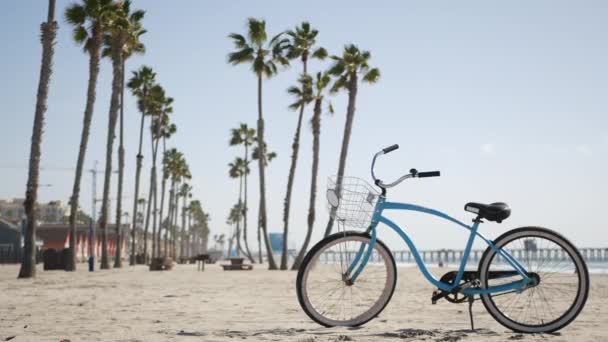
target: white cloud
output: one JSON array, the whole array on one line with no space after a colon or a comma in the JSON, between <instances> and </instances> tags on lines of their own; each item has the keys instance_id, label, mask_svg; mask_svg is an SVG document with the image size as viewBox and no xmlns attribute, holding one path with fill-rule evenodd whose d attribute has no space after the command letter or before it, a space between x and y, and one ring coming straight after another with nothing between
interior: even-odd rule
<instances>
[{"instance_id":1,"label":"white cloud","mask_svg":"<svg viewBox=\"0 0 608 342\"><path fill-rule=\"evenodd\" d=\"M592 153L591 149L587 145L583 144L576 146L576 150L581 154L586 156L590 156Z\"/></svg>"},{"instance_id":2,"label":"white cloud","mask_svg":"<svg viewBox=\"0 0 608 342\"><path fill-rule=\"evenodd\" d=\"M481 145L480 149L483 154L490 155L494 155L495 153L495 148L493 144L491 143L486 143L482 145Z\"/></svg>"}]
</instances>

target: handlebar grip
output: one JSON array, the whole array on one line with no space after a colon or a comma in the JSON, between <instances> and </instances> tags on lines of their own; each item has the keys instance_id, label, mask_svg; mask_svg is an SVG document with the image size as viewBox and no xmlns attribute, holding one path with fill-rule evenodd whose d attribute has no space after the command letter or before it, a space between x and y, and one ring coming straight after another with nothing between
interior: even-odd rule
<instances>
[{"instance_id":1,"label":"handlebar grip","mask_svg":"<svg viewBox=\"0 0 608 342\"><path fill-rule=\"evenodd\" d=\"M398 144L394 144L394 145L387 147L381 150L385 153L383 154L385 154L389 153L399 148L399 146Z\"/></svg>"},{"instance_id":2,"label":"handlebar grip","mask_svg":"<svg viewBox=\"0 0 608 342\"><path fill-rule=\"evenodd\" d=\"M419 172L417 173L417 177L421 178L430 177L436 177L440 176L440 171L432 171L430 172Z\"/></svg>"}]
</instances>

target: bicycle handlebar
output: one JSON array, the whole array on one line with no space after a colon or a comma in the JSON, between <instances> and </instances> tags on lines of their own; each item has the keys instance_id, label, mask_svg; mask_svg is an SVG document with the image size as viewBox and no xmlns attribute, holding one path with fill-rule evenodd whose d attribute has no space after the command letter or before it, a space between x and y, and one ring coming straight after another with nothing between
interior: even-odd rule
<instances>
[{"instance_id":1,"label":"bicycle handlebar","mask_svg":"<svg viewBox=\"0 0 608 342\"><path fill-rule=\"evenodd\" d=\"M375 176L375 167L376 159L380 156L391 152L399 148L399 145L395 144L383 149L375 154L372 161L371 170L372 177L375 184L383 189L394 187L406 179L416 177L423 178L432 177L436 177L440 176L440 171L419 172L415 169L411 169L409 174L404 175L395 181L387 184L383 182Z\"/></svg>"},{"instance_id":2,"label":"bicycle handlebar","mask_svg":"<svg viewBox=\"0 0 608 342\"><path fill-rule=\"evenodd\" d=\"M417 175L417 177L421 178L428 177L436 177L440 176L440 171L432 171L430 172L419 172Z\"/></svg>"},{"instance_id":3,"label":"bicycle handlebar","mask_svg":"<svg viewBox=\"0 0 608 342\"><path fill-rule=\"evenodd\" d=\"M394 145L387 147L381 150L385 153L383 154L385 154L389 153L399 148L399 146L398 144L394 144Z\"/></svg>"}]
</instances>

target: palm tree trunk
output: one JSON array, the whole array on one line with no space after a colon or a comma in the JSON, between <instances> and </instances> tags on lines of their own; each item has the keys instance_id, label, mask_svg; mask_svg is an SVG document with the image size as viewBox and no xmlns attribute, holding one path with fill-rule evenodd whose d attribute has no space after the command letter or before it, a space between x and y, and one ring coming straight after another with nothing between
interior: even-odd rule
<instances>
[{"instance_id":1,"label":"palm tree trunk","mask_svg":"<svg viewBox=\"0 0 608 342\"><path fill-rule=\"evenodd\" d=\"M243 253L252 264L256 262L251 255L251 251L249 251L249 245L247 242L247 223L245 219L245 213L246 211L244 201L242 197L244 188L244 184L246 184L247 170L245 170L245 174L240 177L239 184L239 203L242 207L241 211L243 222L243 243L245 246ZM247 150L245 146L245 154ZM245 162L245 166L247 166L247 162Z\"/></svg>"},{"instance_id":2,"label":"palm tree trunk","mask_svg":"<svg viewBox=\"0 0 608 342\"><path fill-rule=\"evenodd\" d=\"M163 163L162 172L161 191L160 208L159 213L159 217L160 221L158 235L157 240L157 256L160 257L161 255L161 246L160 248L161 240L161 231L163 228L163 219L164 205L164 201L166 190L166 177L165 179L166 167L164 160ZM163 161L166 151L166 138L163 137ZM166 237L166 231L167 227L165 225L165 239Z\"/></svg>"},{"instance_id":3,"label":"palm tree trunk","mask_svg":"<svg viewBox=\"0 0 608 342\"><path fill-rule=\"evenodd\" d=\"M258 160L260 183L260 225L263 235L268 257L267 255L270 270L275 270L277 267L273 254L267 230L266 194L265 169L266 156L264 146L264 123L262 107L262 75L261 72L258 76L258 120L257 124L258 130L258 146L260 151Z\"/></svg>"},{"instance_id":4,"label":"palm tree trunk","mask_svg":"<svg viewBox=\"0 0 608 342\"><path fill-rule=\"evenodd\" d=\"M190 211L191 210L188 210L187 219L187 225L189 234L188 244L186 253L187 257L191 257L193 254L192 254L195 250L193 245L196 237L196 233L191 230L192 225L191 224L192 215Z\"/></svg>"},{"instance_id":5,"label":"palm tree trunk","mask_svg":"<svg viewBox=\"0 0 608 342\"><path fill-rule=\"evenodd\" d=\"M146 217L144 231L144 237L143 241L144 245L143 251L144 257L144 261L147 265L148 255L148 235L150 224L151 217L152 213L154 196L155 173L155 158L156 160L155 151L155 141L152 127L154 126L152 120L150 125L151 129L151 144L152 160L153 158L152 165L150 175L150 181L148 197L148 204L146 213Z\"/></svg>"},{"instance_id":6,"label":"palm tree trunk","mask_svg":"<svg viewBox=\"0 0 608 342\"><path fill-rule=\"evenodd\" d=\"M337 190L341 188L343 178L349 144L355 112L355 105L357 93L357 77L356 73L352 73L349 78L349 87L347 111L344 134L343 139L340 157L336 186ZM325 236L328 236L332 230L334 221L333 216L333 210L326 228Z\"/></svg>"},{"instance_id":7,"label":"palm tree trunk","mask_svg":"<svg viewBox=\"0 0 608 342\"><path fill-rule=\"evenodd\" d=\"M87 98L84 115L80 146L76 168L72 194L70 199L69 232L69 247L71 256L66 267L66 271L76 271L76 264L75 260L76 256L75 246L76 240L76 221L78 213L80 188L86 153L96 98L96 88L99 71L100 53L100 48L102 41L101 30L94 29L95 41L90 50L89 69L89 77L87 91Z\"/></svg>"},{"instance_id":8,"label":"palm tree trunk","mask_svg":"<svg viewBox=\"0 0 608 342\"><path fill-rule=\"evenodd\" d=\"M283 244L280 269L285 271L288 267L288 255L287 251L288 247L288 230L291 199L298 155L301 126L304 109L304 105L301 105L297 126L292 147L292 152L291 163L289 172L286 196L284 202L284 210L283 221L284 225Z\"/></svg>"},{"instance_id":9,"label":"palm tree trunk","mask_svg":"<svg viewBox=\"0 0 608 342\"><path fill-rule=\"evenodd\" d=\"M186 208L187 200L187 194L184 194L183 199L183 204L181 212L182 219L182 223L180 241L180 258L183 258L185 255L185 241L186 235L185 237L186 229L186 212L187 206Z\"/></svg>"},{"instance_id":10,"label":"palm tree trunk","mask_svg":"<svg viewBox=\"0 0 608 342\"><path fill-rule=\"evenodd\" d=\"M175 181L172 177L171 186L171 187L169 191L169 204L166 227L164 238L164 256L169 256L168 247L169 232L172 226L173 208L174 185Z\"/></svg>"},{"instance_id":11,"label":"palm tree trunk","mask_svg":"<svg viewBox=\"0 0 608 342\"><path fill-rule=\"evenodd\" d=\"M120 93L122 77L122 42L120 38L114 37L112 43L112 62L113 72L112 91L108 127L104 181L102 204L101 221L100 228L102 231L102 244L101 269L109 269L108 252L108 243L107 239L108 235L108 222L109 200L109 195L112 171L112 163L113 145L115 137L115 131L120 101Z\"/></svg>"},{"instance_id":12,"label":"palm tree trunk","mask_svg":"<svg viewBox=\"0 0 608 342\"><path fill-rule=\"evenodd\" d=\"M238 215L237 218L238 219L236 223L236 243L237 257L240 257L240 254L242 250L241 242L240 241L241 235L240 224L241 222L240 215ZM238 205L239 210L240 210L240 206L242 202L243 179L244 178L241 177L243 176L239 177L239 190Z\"/></svg>"},{"instance_id":13,"label":"palm tree trunk","mask_svg":"<svg viewBox=\"0 0 608 342\"><path fill-rule=\"evenodd\" d=\"M284 225L283 238L283 245L281 257L281 263L280 270L288 270L288 235L289 217L291 201L291 197L293 189L298 156L301 127L305 106L304 102L300 107L300 109L296 131L294 135L294 140L292 146L292 152L291 163L289 171L287 189L284 204L284 208L283 221ZM302 58L303 64L303 75L307 75L307 55L303 54Z\"/></svg>"},{"instance_id":14,"label":"palm tree trunk","mask_svg":"<svg viewBox=\"0 0 608 342\"><path fill-rule=\"evenodd\" d=\"M143 157L142 153L143 141L143 137L145 117L145 103L143 104L144 111L141 116L138 153L136 157L136 169L134 199L133 209L133 213L137 213L139 194L140 179L142 166ZM136 243L136 237L137 215L134 214L132 219L131 242L131 250L130 265L135 265ZM147 90L145 87L143 90L143 98L145 102L147 96Z\"/></svg>"},{"instance_id":15,"label":"palm tree trunk","mask_svg":"<svg viewBox=\"0 0 608 342\"><path fill-rule=\"evenodd\" d=\"M114 268L122 268L122 262L121 250L122 240L122 230L121 226L122 214L122 195L123 189L124 167L124 145L123 141L124 131L124 82L125 60L123 55L123 58L121 68L121 75L122 77L121 82L120 105L119 143L118 154L119 160L118 187L116 203L116 235L115 239L116 247L115 251Z\"/></svg>"},{"instance_id":16,"label":"palm tree trunk","mask_svg":"<svg viewBox=\"0 0 608 342\"><path fill-rule=\"evenodd\" d=\"M315 217L316 192L318 172L320 148L320 130L321 118L322 98L317 98L314 107L314 112L312 120L313 140L313 160L311 178L311 182L309 206L309 211L307 220L308 228L304 242L292 266L292 270L298 270L305 255L310 241L314 225Z\"/></svg>"},{"instance_id":17,"label":"palm tree trunk","mask_svg":"<svg viewBox=\"0 0 608 342\"><path fill-rule=\"evenodd\" d=\"M255 259L254 259L250 250L248 246L247 231L247 209L248 211L247 202L248 184L247 182L248 172L246 169L243 177L244 181L244 189L243 212L243 239L247 256L251 263L255 263ZM245 154L244 158L246 167L248 170L248 142L246 137L245 146Z\"/></svg>"},{"instance_id":18,"label":"palm tree trunk","mask_svg":"<svg viewBox=\"0 0 608 342\"><path fill-rule=\"evenodd\" d=\"M35 237L36 231L36 207L40 165L41 147L45 113L47 109L47 104L50 80L52 73L52 69L55 39L58 26L54 18L55 8L55 0L49 0L49 4L47 22L41 24L42 57L35 112L31 142L30 156L28 174L28 179L26 189L26 198L24 204L27 219L26 224L26 230L24 236L24 252L21 266L18 278L24 278L35 277L36 271Z\"/></svg>"},{"instance_id":19,"label":"palm tree trunk","mask_svg":"<svg viewBox=\"0 0 608 342\"><path fill-rule=\"evenodd\" d=\"M148 241L148 234L151 214L153 190L152 186L153 182L153 174L151 171L150 178L150 184L148 193L148 197L146 211L146 215L144 225L143 240L142 238L143 248L143 253L144 263L147 263Z\"/></svg>"},{"instance_id":20,"label":"palm tree trunk","mask_svg":"<svg viewBox=\"0 0 608 342\"><path fill-rule=\"evenodd\" d=\"M262 246L261 241L261 226L259 218L261 215L261 207L258 207L258 212L257 231L258 251L259 263L262 264L263 262Z\"/></svg>"},{"instance_id":21,"label":"palm tree trunk","mask_svg":"<svg viewBox=\"0 0 608 342\"><path fill-rule=\"evenodd\" d=\"M158 214L157 209L157 166L156 168L158 146L160 139L157 138L153 147L153 160L152 175L153 179L152 183L153 191L153 204L154 204L152 216L153 217L152 230L152 248L151 255L153 259L155 256L157 233L157 218Z\"/></svg>"},{"instance_id":22,"label":"palm tree trunk","mask_svg":"<svg viewBox=\"0 0 608 342\"><path fill-rule=\"evenodd\" d=\"M174 203L173 222L173 227L171 241L172 239L172 256L174 260L177 258L177 246L176 248L177 240L177 227L179 208L179 196L178 189L180 184L176 182L175 193Z\"/></svg>"}]
</instances>

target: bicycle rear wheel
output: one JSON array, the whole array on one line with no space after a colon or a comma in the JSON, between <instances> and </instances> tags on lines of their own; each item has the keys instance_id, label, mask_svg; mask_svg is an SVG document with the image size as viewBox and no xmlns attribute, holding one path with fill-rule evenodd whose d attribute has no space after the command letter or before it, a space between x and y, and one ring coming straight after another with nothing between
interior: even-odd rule
<instances>
[{"instance_id":1,"label":"bicycle rear wheel","mask_svg":"<svg viewBox=\"0 0 608 342\"><path fill-rule=\"evenodd\" d=\"M533 283L519 293L514 291L481 295L482 301L487 310L499 323L512 330L527 333L543 333L556 331L564 327L574 320L585 305L589 290L589 277L586 265L578 250L564 237L548 229L536 227L526 227L512 230L502 235L494 242L495 246L506 251L522 265L530 275ZM506 271L514 270L495 250L488 248L480 261L479 272L482 289L519 280L521 276Z\"/></svg>"},{"instance_id":2,"label":"bicycle rear wheel","mask_svg":"<svg viewBox=\"0 0 608 342\"><path fill-rule=\"evenodd\" d=\"M369 246L370 238L368 234L353 232L341 232L329 236L314 246L306 256L299 270L296 284L299 303L308 316L319 324L329 327L334 326L359 326L374 318L383 310L390 300L394 291L396 282L396 266L392 255L388 249L381 241L377 240L369 261L354 283L350 283L345 275L349 266L362 245Z\"/></svg>"}]
</instances>

